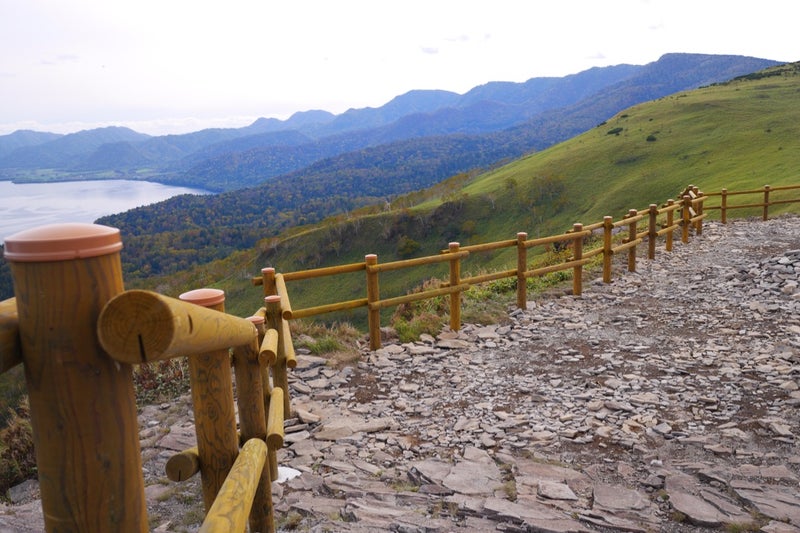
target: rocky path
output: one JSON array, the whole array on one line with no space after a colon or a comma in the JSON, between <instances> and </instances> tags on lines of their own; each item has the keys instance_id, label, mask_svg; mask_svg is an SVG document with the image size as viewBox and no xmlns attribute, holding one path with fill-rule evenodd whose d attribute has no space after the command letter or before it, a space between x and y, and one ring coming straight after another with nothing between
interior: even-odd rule
<instances>
[{"instance_id":1,"label":"rocky path","mask_svg":"<svg viewBox=\"0 0 800 533\"><path fill-rule=\"evenodd\" d=\"M506 325L472 326L408 344L390 344L364 356L357 366L335 370L313 356L302 356L291 382L297 417L289 421L280 463L302 474L274 488L282 528L306 531L476 532L481 531L694 531L710 529L800 532L800 451L796 443L800 418L800 217L782 217L765 222L749 221L705 225L703 235L669 253L659 249L656 261L640 260L637 273L615 272L614 283L587 282L582 297L564 296L530 302L527 310L512 312ZM145 407L140 418L152 530L195 531L201 519L198 482L176 485L163 480L163 465L169 455L194 441L187 398L173 405ZM0 530L30 531L38 508L36 501L0 509Z\"/></svg>"}]
</instances>

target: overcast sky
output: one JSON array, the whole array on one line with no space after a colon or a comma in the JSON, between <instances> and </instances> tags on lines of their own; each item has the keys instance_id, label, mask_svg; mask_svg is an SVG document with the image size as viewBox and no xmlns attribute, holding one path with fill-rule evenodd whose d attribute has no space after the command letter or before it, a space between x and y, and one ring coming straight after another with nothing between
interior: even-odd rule
<instances>
[{"instance_id":1,"label":"overcast sky","mask_svg":"<svg viewBox=\"0 0 800 533\"><path fill-rule=\"evenodd\" d=\"M362 0L213 0L0 0L0 136L21 128L65 133L107 125L122 125L154 135L192 131L215 126L242 127L259 117L288 118L293 112L320 108L338 114L350 108L376 107L412 89L442 89L461 93L490 81L522 81L539 76L564 76L596 66L649 63L670 52L744 55L787 62L800 60L800 45L791 1L732 2L728 0Z\"/></svg>"}]
</instances>

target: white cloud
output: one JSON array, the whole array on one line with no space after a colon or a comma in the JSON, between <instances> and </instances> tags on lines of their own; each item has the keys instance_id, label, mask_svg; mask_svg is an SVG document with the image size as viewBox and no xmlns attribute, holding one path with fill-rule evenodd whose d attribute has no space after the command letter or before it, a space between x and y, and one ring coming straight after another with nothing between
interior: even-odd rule
<instances>
[{"instance_id":1,"label":"white cloud","mask_svg":"<svg viewBox=\"0 0 800 533\"><path fill-rule=\"evenodd\" d=\"M164 117L195 117L199 120L233 116L289 116L292 112L311 108L340 112L350 107L377 106L411 89L442 89L462 92L489 81L521 81L538 76L562 76L592 67L623 63L645 64L668 52L740 54L789 61L800 59L800 41L795 38L794 20L783 1L763 0L756 6L719 0L616 0L610 3L593 0L524 1L416 0L394 3L359 0L300 0L293 2L182 0L85 0L67 3L57 0L0 0L0 48L15 52L0 55L0 101L15 103L0 110L0 132L12 123L67 124L171 120Z\"/></svg>"}]
</instances>

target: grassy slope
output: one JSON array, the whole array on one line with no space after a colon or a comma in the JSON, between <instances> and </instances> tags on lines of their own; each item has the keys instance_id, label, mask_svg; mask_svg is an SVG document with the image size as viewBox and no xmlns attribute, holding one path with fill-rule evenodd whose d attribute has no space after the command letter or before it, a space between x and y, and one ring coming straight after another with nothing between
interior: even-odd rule
<instances>
[{"instance_id":1,"label":"grassy slope","mask_svg":"<svg viewBox=\"0 0 800 533\"><path fill-rule=\"evenodd\" d=\"M377 253L382 262L397 259L397 243L403 235L420 244L413 256L432 255L453 239L465 244L510 239L520 230L534 237L564 232L575 222L592 223L609 214L617 218L629 210L677 197L687 184L694 184L707 192L717 192L723 187L733 190L800 183L797 171L800 166L800 108L796 104L800 86L800 73L791 65L774 69L779 75L753 79L744 79L678 94L633 107L580 136L467 181L457 189L441 187L434 197L404 210L396 209L332 224L323 224L294 234L269 253L265 242L256 250L204 268L206 283L213 280L228 293L229 311L244 315L258 307L259 291L246 281L250 274L257 274L261 266L273 265L283 272L319 266L363 261L364 253ZM362 273L325 282L289 285L295 308L364 297L364 282ZM396 296L428 276L445 276L446 267L409 270L380 277L383 297ZM492 258L484 256L465 265L465 271L513 268L507 257ZM618 135L608 132L622 127Z\"/></svg>"}]
</instances>

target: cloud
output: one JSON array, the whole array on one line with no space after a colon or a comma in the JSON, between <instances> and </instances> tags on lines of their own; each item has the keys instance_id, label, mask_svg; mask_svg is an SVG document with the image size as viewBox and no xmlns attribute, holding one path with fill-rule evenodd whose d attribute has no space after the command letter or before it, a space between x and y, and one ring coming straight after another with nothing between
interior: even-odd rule
<instances>
[{"instance_id":1,"label":"cloud","mask_svg":"<svg viewBox=\"0 0 800 533\"><path fill-rule=\"evenodd\" d=\"M61 54L52 59L41 59L39 63L40 65L51 66L59 65L67 63L79 63L79 56L72 54Z\"/></svg>"},{"instance_id":2,"label":"cloud","mask_svg":"<svg viewBox=\"0 0 800 533\"><path fill-rule=\"evenodd\" d=\"M469 42L471 39L470 35L462 34L454 37L446 38L447 41L454 42Z\"/></svg>"},{"instance_id":3,"label":"cloud","mask_svg":"<svg viewBox=\"0 0 800 533\"><path fill-rule=\"evenodd\" d=\"M423 47L425 46L421 47L421 51L425 54L431 55L435 55L439 53L439 48L437 47Z\"/></svg>"}]
</instances>

